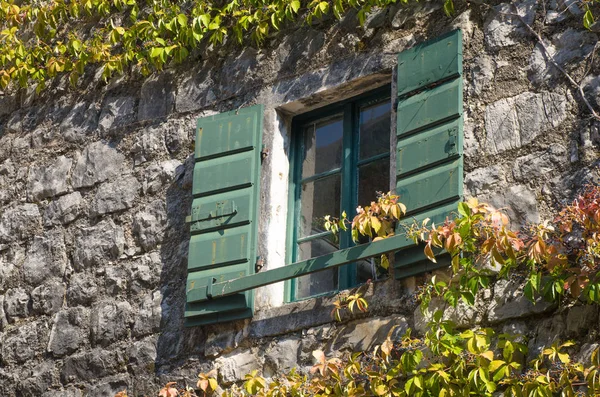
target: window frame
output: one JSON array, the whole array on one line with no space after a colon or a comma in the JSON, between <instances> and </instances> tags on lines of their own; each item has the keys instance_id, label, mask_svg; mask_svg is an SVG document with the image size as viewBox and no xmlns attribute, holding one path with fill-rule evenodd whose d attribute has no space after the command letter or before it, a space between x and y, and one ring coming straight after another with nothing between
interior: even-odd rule
<instances>
[{"instance_id":1,"label":"window frame","mask_svg":"<svg viewBox=\"0 0 600 397\"><path fill-rule=\"evenodd\" d=\"M387 152L359 160L359 147L360 109L373 104L388 101L390 108L390 119L395 117L392 85L388 83L373 90L322 107L293 117L291 128L289 155L290 168L288 190L288 208L286 246L286 263L297 262L299 219L301 214L300 195L302 183L314 177L302 178L302 154L304 134L302 130L308 123L321 120L339 113L343 115L342 155L341 167L317 174L313 180L317 180L326 176L339 174L341 183L340 212L344 208L351 219L354 214L354 209L358 204L358 167L387 157L392 161L392 153L391 140L395 133L393 120L390 120L390 145ZM295 298L295 278L285 282L284 293L286 302L294 302L334 294L357 285L356 264L349 264L338 268L338 280L337 289L323 293L300 298ZM355 246L349 233L339 233L339 249ZM304 242L330 235L326 232L301 238Z\"/></svg>"}]
</instances>

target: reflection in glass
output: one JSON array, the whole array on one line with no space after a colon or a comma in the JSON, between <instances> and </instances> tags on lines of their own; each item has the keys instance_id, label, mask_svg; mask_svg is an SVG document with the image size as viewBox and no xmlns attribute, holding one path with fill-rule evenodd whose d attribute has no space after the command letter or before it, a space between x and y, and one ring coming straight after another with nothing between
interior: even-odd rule
<instances>
[{"instance_id":1,"label":"reflection in glass","mask_svg":"<svg viewBox=\"0 0 600 397\"><path fill-rule=\"evenodd\" d=\"M390 167L389 158L384 158L364 165L359 167L358 198L358 204L362 206L370 205L371 201L375 201L377 196L376 192L389 192L389 169Z\"/></svg>"},{"instance_id":2,"label":"reflection in glass","mask_svg":"<svg viewBox=\"0 0 600 397\"><path fill-rule=\"evenodd\" d=\"M337 115L326 120L313 123L306 127L303 133L304 137L304 149L302 167L302 179L322 173L341 166L343 133L343 121L341 115Z\"/></svg>"},{"instance_id":3,"label":"reflection in glass","mask_svg":"<svg viewBox=\"0 0 600 397\"><path fill-rule=\"evenodd\" d=\"M338 286L338 275L337 268L333 268L303 276L295 279L295 298L299 299L332 291L337 290ZM339 249L339 244L335 241L333 236L321 238L298 244L298 260L303 260L334 252Z\"/></svg>"},{"instance_id":4,"label":"reflection in glass","mask_svg":"<svg viewBox=\"0 0 600 397\"><path fill-rule=\"evenodd\" d=\"M360 127L359 159L366 159L389 151L390 143L390 101L385 102L360 109Z\"/></svg>"},{"instance_id":5,"label":"reflection in glass","mask_svg":"<svg viewBox=\"0 0 600 397\"><path fill-rule=\"evenodd\" d=\"M302 184L300 200L301 204L300 224L299 237L304 237L325 231L324 224L324 215L330 215L334 217L338 217L340 213L341 184L340 179L340 174L336 174L331 176Z\"/></svg>"}]
</instances>

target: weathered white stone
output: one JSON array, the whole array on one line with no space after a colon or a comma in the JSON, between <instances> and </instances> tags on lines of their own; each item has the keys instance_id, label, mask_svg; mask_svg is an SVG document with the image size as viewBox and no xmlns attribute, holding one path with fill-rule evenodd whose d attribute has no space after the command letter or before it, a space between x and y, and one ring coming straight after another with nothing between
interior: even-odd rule
<instances>
[{"instance_id":1,"label":"weathered white stone","mask_svg":"<svg viewBox=\"0 0 600 397\"><path fill-rule=\"evenodd\" d=\"M19 288L15 288L7 290L4 297L5 298L4 305L5 314L10 321L13 321L19 318L26 318L29 314L29 305L30 297L26 290L18 287Z\"/></svg>"},{"instance_id":2,"label":"weathered white stone","mask_svg":"<svg viewBox=\"0 0 600 397\"><path fill-rule=\"evenodd\" d=\"M117 176L121 171L122 164L124 160L124 156L111 146L102 142L96 142L89 145L78 158L72 176L72 183L74 188L89 187L95 184Z\"/></svg>"},{"instance_id":3,"label":"weathered white stone","mask_svg":"<svg viewBox=\"0 0 600 397\"><path fill-rule=\"evenodd\" d=\"M31 294L32 304L33 311L36 313L49 315L57 312L62 307L65 294L65 286L59 279L50 279L34 289Z\"/></svg>"},{"instance_id":4,"label":"weathered white stone","mask_svg":"<svg viewBox=\"0 0 600 397\"><path fill-rule=\"evenodd\" d=\"M539 211L537 205L537 199L535 194L526 185L514 185L509 188L490 194L484 195L481 199L482 202L488 202L496 208L502 208L507 212L513 226L516 227L530 223L534 224L539 222Z\"/></svg>"},{"instance_id":5,"label":"weathered white stone","mask_svg":"<svg viewBox=\"0 0 600 397\"><path fill-rule=\"evenodd\" d=\"M558 76L562 76L561 72L549 61L548 55L552 56L555 62L562 67L575 60L582 59L592 51L597 40L597 35L590 32L570 28L562 32L553 36L551 42L544 42L545 46L549 53L546 53L541 44L536 44L530 57L529 73L529 77L533 84L537 84L548 83L549 80Z\"/></svg>"},{"instance_id":6,"label":"weathered white stone","mask_svg":"<svg viewBox=\"0 0 600 397\"><path fill-rule=\"evenodd\" d=\"M73 353L86 343L88 338L90 317L88 310L80 307L61 310L55 315L47 349L54 357L61 357Z\"/></svg>"},{"instance_id":7,"label":"weathered white stone","mask_svg":"<svg viewBox=\"0 0 600 397\"><path fill-rule=\"evenodd\" d=\"M567 115L567 100L565 96L559 94L544 92L540 94L527 92L510 98L502 99L487 106L485 112L486 146L487 151L493 154L497 154L509 150L518 148L532 142L538 135L549 129L558 127Z\"/></svg>"},{"instance_id":8,"label":"weathered white stone","mask_svg":"<svg viewBox=\"0 0 600 397\"><path fill-rule=\"evenodd\" d=\"M133 231L137 242L147 251L154 249L159 244L163 241L167 217L165 205L161 200L155 200L141 212L135 215L133 225Z\"/></svg>"},{"instance_id":9,"label":"weathered white stone","mask_svg":"<svg viewBox=\"0 0 600 397\"><path fill-rule=\"evenodd\" d=\"M468 190L468 194L474 197L479 195L484 192L496 190L503 187L503 184L506 180L504 171L502 167L498 165L488 166L490 167L479 168L465 175L465 185Z\"/></svg>"},{"instance_id":10,"label":"weathered white stone","mask_svg":"<svg viewBox=\"0 0 600 397\"><path fill-rule=\"evenodd\" d=\"M165 73L161 73L150 77L143 83L140 94L140 100L138 110L138 120L149 120L163 117L171 113L174 107L175 101L172 83L171 76Z\"/></svg>"},{"instance_id":11,"label":"weathered white stone","mask_svg":"<svg viewBox=\"0 0 600 397\"><path fill-rule=\"evenodd\" d=\"M127 302L101 302L96 304L92 310L91 319L91 339L93 344L97 345L106 346L120 339L128 336L132 319L132 312L131 305Z\"/></svg>"},{"instance_id":12,"label":"weathered white stone","mask_svg":"<svg viewBox=\"0 0 600 397\"><path fill-rule=\"evenodd\" d=\"M177 160L168 160L160 163L153 163L147 167L143 173L144 177L143 184L143 190L145 194L156 194L163 186L167 185L174 180L177 168L182 167L182 163Z\"/></svg>"},{"instance_id":13,"label":"weathered white stone","mask_svg":"<svg viewBox=\"0 0 600 397\"><path fill-rule=\"evenodd\" d=\"M145 289L153 289L157 286L160 279L160 274L162 266L161 258L159 253L156 251L143 256L140 261L127 267L128 275L128 279L130 283L130 291L135 294L139 293Z\"/></svg>"},{"instance_id":14,"label":"weathered white stone","mask_svg":"<svg viewBox=\"0 0 600 397\"><path fill-rule=\"evenodd\" d=\"M553 170L555 170L559 164L567 164L566 154L566 150L564 146L556 144L549 147L547 151L533 153L516 159L514 167L512 171L515 180L525 183L551 174Z\"/></svg>"},{"instance_id":15,"label":"weathered white stone","mask_svg":"<svg viewBox=\"0 0 600 397\"><path fill-rule=\"evenodd\" d=\"M266 353L265 357L266 363L271 365L278 373L287 372L293 368L298 367L298 363L300 344L301 340L298 338L288 338L281 340L276 340L273 347Z\"/></svg>"},{"instance_id":16,"label":"weathered white stone","mask_svg":"<svg viewBox=\"0 0 600 397\"><path fill-rule=\"evenodd\" d=\"M148 335L158 331L160 328L162 310L161 305L162 299L162 295L160 291L155 291L151 294L145 296L135 317L135 321L133 329L133 336L138 337Z\"/></svg>"},{"instance_id":17,"label":"weathered white stone","mask_svg":"<svg viewBox=\"0 0 600 397\"><path fill-rule=\"evenodd\" d=\"M167 150L165 144L163 128L153 128L144 132L138 136L134 145L131 150L134 160L134 164L137 165L144 163L157 157L166 154Z\"/></svg>"},{"instance_id":18,"label":"weathered white stone","mask_svg":"<svg viewBox=\"0 0 600 397\"><path fill-rule=\"evenodd\" d=\"M75 246L73 256L73 264L76 269L81 269L93 266L106 264L106 262L117 258L122 254L124 246L124 234L123 230L120 226L116 226L111 220L105 220L92 227L82 228L76 233Z\"/></svg>"},{"instance_id":19,"label":"weathered white stone","mask_svg":"<svg viewBox=\"0 0 600 397\"><path fill-rule=\"evenodd\" d=\"M24 239L32 235L33 235L41 229L41 215L38 206L34 204L27 203L27 204L18 205L7 209L3 212L0 218L0 242L9 242L18 239Z\"/></svg>"},{"instance_id":20,"label":"weathered white stone","mask_svg":"<svg viewBox=\"0 0 600 397\"><path fill-rule=\"evenodd\" d=\"M105 183L99 186L91 206L91 216L98 216L127 209L132 207L138 195L141 185L134 176L126 176L119 180Z\"/></svg>"},{"instance_id":21,"label":"weathered white stone","mask_svg":"<svg viewBox=\"0 0 600 397\"><path fill-rule=\"evenodd\" d=\"M44 198L51 197L67 192L69 188L68 183L68 175L72 164L72 160L64 156L60 156L55 161L50 164L39 165L30 167L27 190L30 200L37 201Z\"/></svg>"},{"instance_id":22,"label":"weathered white stone","mask_svg":"<svg viewBox=\"0 0 600 397\"><path fill-rule=\"evenodd\" d=\"M247 374L256 369L260 369L262 366L262 362L249 348L248 350L238 351L226 356L218 358L215 363L221 377L226 384L241 380Z\"/></svg>"},{"instance_id":23,"label":"weathered white stone","mask_svg":"<svg viewBox=\"0 0 600 397\"><path fill-rule=\"evenodd\" d=\"M4 295L0 295L0 331L1 333L8 324L8 322L4 309Z\"/></svg>"},{"instance_id":24,"label":"weathered white stone","mask_svg":"<svg viewBox=\"0 0 600 397\"><path fill-rule=\"evenodd\" d=\"M98 126L101 130L107 131L112 128L116 128L124 126L133 122L136 120L136 111L135 113L136 99L133 97L110 97L106 99L99 117Z\"/></svg>"},{"instance_id":25,"label":"weathered white stone","mask_svg":"<svg viewBox=\"0 0 600 397\"><path fill-rule=\"evenodd\" d=\"M545 301L541 299L536 300L535 304L530 301L524 296L523 289L523 285L517 282L503 279L497 281L494 287L494 296L492 302L489 307L487 313L487 318L489 322L494 323L504 321L510 319L526 317L536 314L543 313L552 310L555 306L551 303Z\"/></svg>"},{"instance_id":26,"label":"weathered white stone","mask_svg":"<svg viewBox=\"0 0 600 397\"><path fill-rule=\"evenodd\" d=\"M10 178L14 177L16 172L15 167L11 159L7 159L1 163L0 166L0 176L6 176Z\"/></svg>"},{"instance_id":27,"label":"weathered white stone","mask_svg":"<svg viewBox=\"0 0 600 397\"><path fill-rule=\"evenodd\" d=\"M44 226L50 226L62 224L67 224L75 220L81 213L82 197L79 192L74 192L60 197L52 201L46 208L44 212Z\"/></svg>"},{"instance_id":28,"label":"weathered white stone","mask_svg":"<svg viewBox=\"0 0 600 397\"><path fill-rule=\"evenodd\" d=\"M67 262L67 256L63 233L60 229L56 229L45 232L42 236L35 236L28 250L23 266L23 271L26 281L33 285L37 285L49 278L54 277L63 277Z\"/></svg>"},{"instance_id":29,"label":"weathered white stone","mask_svg":"<svg viewBox=\"0 0 600 397\"><path fill-rule=\"evenodd\" d=\"M494 62L492 57L486 54L483 54L474 59L473 65L471 68L471 79L467 80L468 86L474 95L481 95L493 80L494 76L495 68Z\"/></svg>"},{"instance_id":30,"label":"weathered white stone","mask_svg":"<svg viewBox=\"0 0 600 397\"><path fill-rule=\"evenodd\" d=\"M495 7L489 12L489 16L484 24L485 43L493 50L517 44L518 36L522 37L527 34L526 28L522 26L519 18L511 16L514 12L513 7L509 4L501 4ZM537 6L536 0L525 0L514 3L518 13L527 24L531 25L534 19Z\"/></svg>"}]
</instances>

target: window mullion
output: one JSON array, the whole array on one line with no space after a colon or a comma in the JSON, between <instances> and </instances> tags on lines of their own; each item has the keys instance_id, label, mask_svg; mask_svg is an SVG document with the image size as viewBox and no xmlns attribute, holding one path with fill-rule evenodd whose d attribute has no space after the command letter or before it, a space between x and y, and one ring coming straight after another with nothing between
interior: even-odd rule
<instances>
[{"instance_id":1,"label":"window mullion","mask_svg":"<svg viewBox=\"0 0 600 397\"><path fill-rule=\"evenodd\" d=\"M356 150L356 117L355 106L351 103L347 103L344 108L343 135L343 157L342 170L341 209L346 211L350 218L353 214L352 210L355 200L356 190L356 159L357 155ZM339 273L339 289L346 289L354 285L356 281L356 272L355 265L351 264L340 268ZM352 242L350 233L342 233L340 236L340 248L346 248L352 245Z\"/></svg>"}]
</instances>

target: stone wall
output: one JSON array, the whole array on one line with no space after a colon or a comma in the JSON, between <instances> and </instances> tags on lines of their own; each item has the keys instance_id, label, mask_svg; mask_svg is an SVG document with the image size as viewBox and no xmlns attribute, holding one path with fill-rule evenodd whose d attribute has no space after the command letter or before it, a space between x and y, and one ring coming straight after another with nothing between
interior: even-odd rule
<instances>
[{"instance_id":1,"label":"stone wall","mask_svg":"<svg viewBox=\"0 0 600 397\"><path fill-rule=\"evenodd\" d=\"M266 376L296 366L303 370L312 364L311 350L323 347L329 355L371 347L381 341L393 325L423 329L425 321L416 309L413 293L420 279L376 282L369 291L370 315L336 324L330 322L331 296L284 305L282 284L259 289L256 300L257 312L252 320L214 326L183 328L188 232L184 219L190 210L195 118L261 102L266 107L263 140L269 154L263 164L259 250L267 269L284 265L287 193L289 128L291 116L390 82L398 51L457 27L464 31L465 192L511 211L517 225L550 217L557 205L573 198L585 183L597 183L600 134L577 92L547 60L548 54L517 18L504 15L512 9L506 4L459 9L454 20L445 17L437 2L422 2L412 7L394 6L371 13L362 28L351 11L342 21L329 20L284 31L269 39L264 48L208 48L193 55L193 61L146 78L117 78L105 84L96 70L89 70L77 89L70 89L65 77L37 96L34 88L0 97L0 386L6 396L109 396L126 387L133 395L152 395L166 379L195 384L196 374L217 367L224 382L233 382L254 368L261 369ZM533 350L555 338L577 338L584 352L600 341L598 308L578 306L569 309L524 302L517 283L501 282L485 293L478 307L445 312L463 326L476 321L525 334ZM598 36L581 28L581 10L573 2L525 0L517 5L524 20L541 32L554 59L580 82L593 105L600 106L600 68L589 60Z\"/></svg>"}]
</instances>

